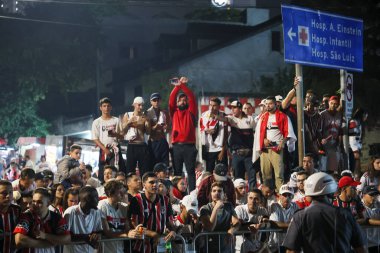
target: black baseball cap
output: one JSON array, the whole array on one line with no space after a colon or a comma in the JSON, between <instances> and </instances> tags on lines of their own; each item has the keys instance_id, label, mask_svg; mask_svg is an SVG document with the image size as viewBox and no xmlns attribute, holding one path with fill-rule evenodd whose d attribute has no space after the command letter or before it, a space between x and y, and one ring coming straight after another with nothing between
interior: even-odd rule
<instances>
[{"instance_id":1,"label":"black baseball cap","mask_svg":"<svg viewBox=\"0 0 380 253\"><path fill-rule=\"evenodd\" d=\"M218 165L217 163L214 169L214 176L217 181L226 181L227 179L228 168L227 167L225 164L219 163Z\"/></svg>"},{"instance_id":2,"label":"black baseball cap","mask_svg":"<svg viewBox=\"0 0 380 253\"><path fill-rule=\"evenodd\" d=\"M375 195L379 195L380 193L375 185L372 185L364 187L363 192L363 194L367 194L373 196Z\"/></svg>"},{"instance_id":3,"label":"black baseball cap","mask_svg":"<svg viewBox=\"0 0 380 253\"><path fill-rule=\"evenodd\" d=\"M35 180L42 180L46 178L47 178L45 174L43 173L45 172L39 172L35 174Z\"/></svg>"},{"instance_id":4,"label":"black baseball cap","mask_svg":"<svg viewBox=\"0 0 380 253\"><path fill-rule=\"evenodd\" d=\"M161 99L161 95L158 93L152 93L150 97L150 100L157 99Z\"/></svg>"},{"instance_id":5,"label":"black baseball cap","mask_svg":"<svg viewBox=\"0 0 380 253\"><path fill-rule=\"evenodd\" d=\"M162 163L159 163L155 164L153 168L153 172L156 173L162 172L169 171L168 166L164 163L160 162Z\"/></svg>"}]
</instances>

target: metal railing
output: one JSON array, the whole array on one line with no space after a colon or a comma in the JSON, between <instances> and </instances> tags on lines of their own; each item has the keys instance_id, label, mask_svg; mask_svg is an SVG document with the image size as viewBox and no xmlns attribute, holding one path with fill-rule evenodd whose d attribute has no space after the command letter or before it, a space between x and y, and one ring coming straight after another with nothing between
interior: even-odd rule
<instances>
[{"instance_id":1,"label":"metal railing","mask_svg":"<svg viewBox=\"0 0 380 253\"><path fill-rule=\"evenodd\" d=\"M123 242L125 247L125 242L129 241L129 251L127 252L133 252L133 244L132 242L145 240L149 240L150 238L143 239L125 238L106 238L108 239L103 239L99 240L100 246L101 244L101 249L100 251L101 253L105 253L104 249L105 249L104 245L105 243L114 242ZM182 252L187 252L186 249L187 249L186 245L186 241L183 236L177 234L175 238L171 240L172 244L173 244L174 241L178 246L177 242L180 241L182 246ZM145 244L143 242L142 247L144 253L144 248ZM106 253L110 253L112 252L108 252ZM124 251L125 253L125 248Z\"/></svg>"},{"instance_id":2,"label":"metal railing","mask_svg":"<svg viewBox=\"0 0 380 253\"><path fill-rule=\"evenodd\" d=\"M377 252L379 252L380 253L380 226L362 225L364 226L361 226L362 229L365 233L367 241L368 247L377 247ZM374 246L372 246L372 244L377 244Z\"/></svg>"},{"instance_id":3,"label":"metal railing","mask_svg":"<svg viewBox=\"0 0 380 253\"><path fill-rule=\"evenodd\" d=\"M197 249L199 249L199 242L202 237L206 237L206 241L204 244L205 252L209 253L209 237L213 236L215 238L217 237L218 242L217 245L220 251L211 253L219 253L223 252L226 248L222 246L222 237L228 236L230 239L232 235L226 232L203 232L196 235L193 239L192 245L190 249L188 246L188 252L198 252ZM380 252L380 226L365 226L360 226L365 234L370 247L377 247L377 252ZM286 233L287 229L259 229L256 233ZM233 234L235 241L237 236L242 236L243 242L245 241L244 234L250 234L252 231L238 231ZM230 242L229 247L230 252L235 252L234 244ZM280 251L280 247L282 242L276 242L276 247L279 253ZM272 251L273 249L273 245L268 245L271 246Z\"/></svg>"},{"instance_id":4,"label":"metal railing","mask_svg":"<svg viewBox=\"0 0 380 253\"><path fill-rule=\"evenodd\" d=\"M235 246L233 242L236 241L236 236L242 236L243 242L245 241L244 234L251 234L252 232L247 230L245 231L237 231L233 233L233 239L231 234L226 232L203 232L198 234L193 238L193 242L192 243L191 248L188 252L196 252L196 251L202 243L203 242L198 242L200 241L202 237L206 237L206 241L203 243L207 253L208 251L209 253L209 242L210 236L213 240L216 236L218 241L217 245L219 250L218 251L219 253L223 251L220 249L226 250L226 249L222 243L222 239L229 238L226 240L230 240L231 243L228 243L230 252L235 252ZM287 230L279 229L260 229L256 232L259 233L285 233L286 231ZM278 251L280 248L280 243L278 243L277 245ZM212 245L215 246L215 243ZM212 252L215 253L217 252Z\"/></svg>"},{"instance_id":5,"label":"metal railing","mask_svg":"<svg viewBox=\"0 0 380 253\"><path fill-rule=\"evenodd\" d=\"M227 251L232 252L236 252L235 243L238 236L241 236L244 243L245 239L245 234L251 234L252 232L248 230L243 231L236 231L232 235L226 232L203 232L198 234L193 237L190 243L186 243L185 238L181 235L176 235L171 244L180 245L180 250L177 246L177 250L173 250L173 253L181 252L192 253L203 251L204 252L209 253L209 244L213 245L212 249L213 249L212 253L221 253ZM369 246L373 247L377 247L377 252L380 252L380 226L361 226L363 233L367 236L367 241L371 243ZM133 243L143 239L123 238L105 238L100 240L99 241L101 247L99 252L105 253L104 243L113 242L123 242L125 247L127 241L131 242L129 245L129 252L133 252ZM269 233L286 233L286 230L282 229L272 229L259 229L256 234L265 233L268 241ZM276 249L280 251L281 242L277 242L275 246L270 245L272 250ZM84 242L72 242L71 245L87 244ZM216 241L209 242L209 239L212 239ZM214 251L216 247L219 251ZM200 239L205 238L203 242ZM240 252L240 249L236 250Z\"/></svg>"}]
</instances>

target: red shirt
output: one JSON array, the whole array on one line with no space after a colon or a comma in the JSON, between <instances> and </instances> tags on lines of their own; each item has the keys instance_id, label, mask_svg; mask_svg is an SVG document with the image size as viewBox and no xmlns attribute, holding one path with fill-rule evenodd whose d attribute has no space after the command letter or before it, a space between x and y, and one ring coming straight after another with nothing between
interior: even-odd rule
<instances>
[{"instance_id":1,"label":"red shirt","mask_svg":"<svg viewBox=\"0 0 380 253\"><path fill-rule=\"evenodd\" d=\"M172 119L172 143L195 143L196 139L195 132L196 134L196 128L197 120L196 122L197 108L194 93L183 83L174 87L170 95L169 102L169 107L170 115ZM180 110L177 106L177 95L181 89L188 99L188 108L184 110Z\"/></svg>"},{"instance_id":2,"label":"red shirt","mask_svg":"<svg viewBox=\"0 0 380 253\"><path fill-rule=\"evenodd\" d=\"M311 202L307 201L306 198L307 197L303 197L302 199L295 201L295 202L301 210L302 209L303 209L311 205Z\"/></svg>"}]
</instances>

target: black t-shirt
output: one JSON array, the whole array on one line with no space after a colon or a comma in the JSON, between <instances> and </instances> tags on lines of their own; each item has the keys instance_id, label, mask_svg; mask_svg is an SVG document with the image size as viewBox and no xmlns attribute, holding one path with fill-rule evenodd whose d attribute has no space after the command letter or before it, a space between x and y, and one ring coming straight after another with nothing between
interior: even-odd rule
<instances>
[{"instance_id":1,"label":"black t-shirt","mask_svg":"<svg viewBox=\"0 0 380 253\"><path fill-rule=\"evenodd\" d=\"M213 231L222 231L226 232L227 230L231 228L231 224L232 216L238 217L237 216L234 207L230 202L225 202L223 208L219 209L217 213L217 219L215 227ZM212 203L209 203L205 205L200 209L200 216L207 216L205 215L211 216L213 210L213 206Z\"/></svg>"},{"instance_id":2,"label":"black t-shirt","mask_svg":"<svg viewBox=\"0 0 380 253\"><path fill-rule=\"evenodd\" d=\"M325 253L350 252L351 247L356 248L365 245L365 240L362 231L350 212L342 208L335 207L326 203L313 201L312 205L302 210L295 213L288 229L283 245L287 248L293 250L299 250L303 249L304 252L312 253L321 252Z\"/></svg>"}]
</instances>

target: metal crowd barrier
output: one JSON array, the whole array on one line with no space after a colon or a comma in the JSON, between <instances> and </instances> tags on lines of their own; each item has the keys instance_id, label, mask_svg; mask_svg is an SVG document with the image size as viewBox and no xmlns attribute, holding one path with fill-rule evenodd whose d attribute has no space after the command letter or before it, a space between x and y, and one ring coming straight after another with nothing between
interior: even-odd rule
<instances>
[{"instance_id":1,"label":"metal crowd barrier","mask_svg":"<svg viewBox=\"0 0 380 253\"><path fill-rule=\"evenodd\" d=\"M376 247L377 246L377 252L379 252L380 253L380 226L363 225L361 227L365 234L367 239L367 243L370 244L374 243L377 244L376 246L372 246L372 247ZM369 244L368 246L370 246Z\"/></svg>"},{"instance_id":2,"label":"metal crowd barrier","mask_svg":"<svg viewBox=\"0 0 380 253\"><path fill-rule=\"evenodd\" d=\"M99 240L99 242L101 246L101 253L105 253L104 249L105 251L104 243L111 242L123 242L125 246L125 244L124 242L128 241L132 243L129 244L129 251L126 252L133 252L133 247L132 242L137 241L142 239L124 238L106 238L108 239L103 239ZM181 242L182 252L187 252L186 241L181 235L175 235L177 236L173 239L172 240L172 245L174 240L175 241L177 242L179 239ZM144 244L142 244L142 248L144 253ZM110 253L112 252L108 252L106 253ZM125 249L124 250L125 252Z\"/></svg>"},{"instance_id":3,"label":"metal crowd barrier","mask_svg":"<svg viewBox=\"0 0 380 253\"><path fill-rule=\"evenodd\" d=\"M230 233L224 232L203 232L198 234L193 238L193 242L190 246L186 252L193 253L197 252L197 243L202 237L206 237L206 244L204 244L206 251L204 252L209 253L208 246L209 236L217 236L218 240L219 252L211 252L214 253L222 253L221 240L221 236L226 236L231 237ZM373 243L368 246L377 247L377 252L380 252L380 226L370 226L361 226L362 229L366 236L368 242ZM257 233L286 233L286 230L282 229L259 229ZM239 236L243 236L243 242L245 241L244 234L251 233L251 231L234 231L234 237ZM230 252L235 252L234 244L232 242L229 246ZM280 243L277 243L277 249L280 253ZM376 246L372 246L375 242Z\"/></svg>"},{"instance_id":4,"label":"metal crowd barrier","mask_svg":"<svg viewBox=\"0 0 380 253\"><path fill-rule=\"evenodd\" d=\"M226 240L230 240L229 247L228 248L230 252L235 252L235 245L231 242L236 241L237 236L243 236L243 242L245 241L244 234L248 234L252 232L247 230L245 231L236 231L233 235L233 239L230 234L226 232L203 232L198 234L193 237L192 242L187 244L185 238L180 235L176 235L175 239L171 241L173 246L173 241L177 246L180 240L181 247L180 252L185 253L194 253L199 252L199 249L209 253L209 241L210 237L218 237L218 242L219 252L211 252L214 253L221 253L225 250L228 250L222 244L222 238L229 238ZM380 226L361 226L362 229L367 238L368 242L370 238L373 246L374 243L376 245L372 247L377 247L377 252L380 252ZM124 242L128 241L132 242L140 239L124 238L114 238L110 239L102 239L98 242L101 243L101 253L105 253L104 249L104 243L111 242ZM282 229L259 229L257 233L286 233L286 230ZM206 237L206 241L202 248L200 248L200 240L202 237ZM130 243L128 252L133 252L132 243ZM72 245L84 244L84 242L75 242L70 244ZM276 248L280 251L280 243L277 243ZM178 253L178 251L173 251L173 253Z\"/></svg>"},{"instance_id":5,"label":"metal crowd barrier","mask_svg":"<svg viewBox=\"0 0 380 253\"><path fill-rule=\"evenodd\" d=\"M230 234L226 232L203 232L198 234L193 238L193 242L191 246L191 250L189 247L187 252L191 253L196 252L196 250L200 247L196 247L200 245L199 243L198 243L202 237L206 237L206 241L204 246L206 250L206 253L210 252L209 251L209 237L213 236L217 236L218 238L218 243L219 253L222 253L221 249L226 250L226 248L223 248L222 245L221 237L223 237L227 236L228 240L232 241L230 240L232 239ZM260 229L256 232L259 233L286 233L286 230L280 229ZM242 236L243 238L243 242L245 241L244 234L248 234L253 232L247 230L245 231L238 231L234 232L233 237L234 235L234 241L236 241L236 236ZM229 248L230 252L235 252L235 247L234 243L229 243ZM279 251L280 249L280 244L278 243L277 247ZM212 253L216 253L218 252L214 252Z\"/></svg>"}]
</instances>

